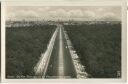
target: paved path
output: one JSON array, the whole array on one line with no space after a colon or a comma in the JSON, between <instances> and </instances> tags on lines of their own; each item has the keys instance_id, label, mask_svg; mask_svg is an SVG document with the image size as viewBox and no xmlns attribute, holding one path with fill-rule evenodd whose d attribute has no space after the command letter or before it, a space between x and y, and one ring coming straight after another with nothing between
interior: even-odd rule
<instances>
[{"instance_id":1,"label":"paved path","mask_svg":"<svg viewBox=\"0 0 128 84\"><path fill-rule=\"evenodd\" d=\"M63 55L64 57L63 50L63 43L62 39L63 41L62 37L63 39L62 34L62 29L60 27L59 38L59 54L58 58L59 56L58 69L58 75L61 79L61 76L63 79L64 75L64 58Z\"/></svg>"},{"instance_id":2,"label":"paved path","mask_svg":"<svg viewBox=\"0 0 128 84\"><path fill-rule=\"evenodd\" d=\"M72 59L71 61L71 57L68 47L67 49L67 44L66 40L64 36L63 27L62 25L58 25L59 31L57 35L53 49L50 60L48 68L46 75L46 78L76 78L75 70L73 64Z\"/></svg>"}]
</instances>

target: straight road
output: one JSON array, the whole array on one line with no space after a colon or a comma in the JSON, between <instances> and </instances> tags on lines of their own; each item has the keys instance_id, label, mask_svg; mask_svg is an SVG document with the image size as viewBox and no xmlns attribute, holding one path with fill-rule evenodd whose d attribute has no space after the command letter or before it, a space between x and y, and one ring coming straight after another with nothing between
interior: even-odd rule
<instances>
[{"instance_id":1,"label":"straight road","mask_svg":"<svg viewBox=\"0 0 128 84\"><path fill-rule=\"evenodd\" d=\"M58 58L59 56L58 69L58 75L61 79L61 76L63 79L64 75L64 59L63 48L63 44L62 33L62 29L60 27L59 38L59 53L58 51L59 55Z\"/></svg>"},{"instance_id":2,"label":"straight road","mask_svg":"<svg viewBox=\"0 0 128 84\"><path fill-rule=\"evenodd\" d=\"M71 56L68 48L67 45L66 38L65 40L63 27L62 25L58 25L59 31L57 34L57 35L53 49L50 60L46 74L46 78L76 78L76 73L74 68L73 63L71 59Z\"/></svg>"}]
</instances>

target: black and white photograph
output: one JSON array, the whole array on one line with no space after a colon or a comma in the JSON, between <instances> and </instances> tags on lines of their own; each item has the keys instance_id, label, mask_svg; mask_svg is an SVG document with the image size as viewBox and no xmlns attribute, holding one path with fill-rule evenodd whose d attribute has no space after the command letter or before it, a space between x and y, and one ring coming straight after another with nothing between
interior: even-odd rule
<instances>
[{"instance_id":1,"label":"black and white photograph","mask_svg":"<svg viewBox=\"0 0 128 84\"><path fill-rule=\"evenodd\" d=\"M95 3L73 3L42 3L38 4L22 3L17 4L10 2L8 3L4 3L2 9L2 25L1 29L2 33L1 39L2 39L1 44L2 62L2 81L28 81L34 82L35 81L50 81L50 79L59 80L71 79L70 81L84 80L89 81L97 79L102 81L103 80L109 81L110 80L121 81L125 80L125 71L126 51L125 34L126 36L125 20L122 19L125 18L124 9L125 9L122 3L103 3L108 5L106 5Z\"/></svg>"},{"instance_id":2,"label":"black and white photograph","mask_svg":"<svg viewBox=\"0 0 128 84\"><path fill-rule=\"evenodd\" d=\"M5 22L6 34L6 75L5 75L7 79L35 79L39 78L50 79L76 79L99 78L121 78L121 27L122 22L121 19L121 6L7 6L6 9L6 24Z\"/></svg>"}]
</instances>

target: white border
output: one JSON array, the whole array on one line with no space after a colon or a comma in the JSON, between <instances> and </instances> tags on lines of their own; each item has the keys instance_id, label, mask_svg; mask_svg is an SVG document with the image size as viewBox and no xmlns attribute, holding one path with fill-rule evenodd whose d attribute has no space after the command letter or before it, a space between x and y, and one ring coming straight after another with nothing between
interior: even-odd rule
<instances>
[{"instance_id":1,"label":"white border","mask_svg":"<svg viewBox=\"0 0 128 84\"><path fill-rule=\"evenodd\" d=\"M54 83L52 82L57 83L92 83L101 82L99 83L104 82L102 83L107 82L107 83L110 82L126 82L127 75L126 71L127 63L126 65L127 59L127 52L126 54L127 50L126 45L127 45L126 40L127 40L126 36L127 32L126 21L127 17L126 19L126 3L125 1L119 2L121 1L106 1L102 2L1 2L1 14L2 12L1 17L2 15L1 20L1 55L2 59L1 64L2 68L1 73L2 82L33 82L50 83ZM122 6L122 52L121 50L122 56L122 78L120 79L110 79L112 78L104 79L105 78L101 79L97 79L93 78L87 79L5 79L5 53L6 55L5 50L5 14L6 14L4 9L5 9L6 6Z\"/></svg>"}]
</instances>

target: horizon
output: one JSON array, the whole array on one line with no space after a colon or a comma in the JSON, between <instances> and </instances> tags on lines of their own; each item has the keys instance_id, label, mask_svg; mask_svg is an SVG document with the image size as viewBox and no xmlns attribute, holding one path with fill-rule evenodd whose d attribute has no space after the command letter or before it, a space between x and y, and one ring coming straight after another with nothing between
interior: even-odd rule
<instances>
[{"instance_id":1,"label":"horizon","mask_svg":"<svg viewBox=\"0 0 128 84\"><path fill-rule=\"evenodd\" d=\"M37 7L33 6L24 6L26 7L20 6L7 6L6 10L7 14L6 16L6 20L50 20L57 21L58 19L64 21L72 20L81 21L121 21L121 7L119 6L35 6Z\"/></svg>"}]
</instances>

